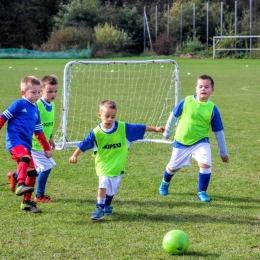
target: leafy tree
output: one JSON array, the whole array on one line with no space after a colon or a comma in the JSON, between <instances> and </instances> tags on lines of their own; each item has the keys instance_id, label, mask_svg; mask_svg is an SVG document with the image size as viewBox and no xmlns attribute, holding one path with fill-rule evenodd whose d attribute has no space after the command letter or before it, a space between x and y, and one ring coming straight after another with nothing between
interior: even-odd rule
<instances>
[{"instance_id":1,"label":"leafy tree","mask_svg":"<svg viewBox=\"0 0 260 260\"><path fill-rule=\"evenodd\" d=\"M59 29L64 28L70 26L76 27L80 24L84 24L92 28L98 24L103 22L103 18L102 16L105 12L105 10L101 8L101 6L99 2L95 0L73 0L68 3L68 4L60 6L60 10L54 18L55 25L54 27L55 29Z\"/></svg>"},{"instance_id":2,"label":"leafy tree","mask_svg":"<svg viewBox=\"0 0 260 260\"><path fill-rule=\"evenodd\" d=\"M104 26L98 25L94 28L95 33L95 37L98 45L99 46L105 51L109 51L113 53L117 53L126 49L126 45L127 46L132 44L131 36L130 36L121 29L117 29L117 28L105 22Z\"/></svg>"},{"instance_id":3,"label":"leafy tree","mask_svg":"<svg viewBox=\"0 0 260 260\"><path fill-rule=\"evenodd\" d=\"M52 17L58 10L59 5L62 0L14 0L10 1L6 0L2 0L0 4L0 21L1 19L0 28L1 33L0 36L0 48L18 47L31 48L33 44L39 45L46 40L52 29Z\"/></svg>"},{"instance_id":4,"label":"leafy tree","mask_svg":"<svg viewBox=\"0 0 260 260\"><path fill-rule=\"evenodd\" d=\"M178 3L174 3L172 8L171 11L171 15L173 22L174 26L172 30L172 35L173 35L179 40L180 31L182 30L183 38L185 42L188 38L192 39L195 34L195 38L200 37L201 42L205 42L206 28L206 13L205 4L198 0L194 0L194 2L190 2L186 1L187 3L182 5L182 29L181 27L181 23L180 18L181 20L180 12L181 14L180 6L181 6L179 2L185 2L183 1L178 1ZM193 22L193 13L194 3L195 5L195 29L196 31L194 33Z\"/></svg>"},{"instance_id":5,"label":"leafy tree","mask_svg":"<svg viewBox=\"0 0 260 260\"><path fill-rule=\"evenodd\" d=\"M128 47L129 52L134 53L138 53L142 52L143 48L141 47L143 42L143 15L140 15L135 7L131 8L124 6L123 8L119 9L116 16L117 20L117 22L115 25L124 30L127 34L132 36L132 40L134 44L133 44L129 46Z\"/></svg>"},{"instance_id":6,"label":"leafy tree","mask_svg":"<svg viewBox=\"0 0 260 260\"><path fill-rule=\"evenodd\" d=\"M77 27L79 26L84 27L88 27L93 28L98 25L110 24L115 27L124 31L128 35L132 35L132 41L135 42L135 48L129 45L130 51L134 51L141 52L139 46L143 36L143 15L139 14L136 8L130 8L126 6L117 9L116 6L107 1L103 6L100 2L93 0L72 0L68 5L63 5L58 14L54 17L55 23L55 28L58 29L65 28L69 26Z\"/></svg>"},{"instance_id":7,"label":"leafy tree","mask_svg":"<svg viewBox=\"0 0 260 260\"><path fill-rule=\"evenodd\" d=\"M193 3L196 3L196 40L200 40L203 45L206 40L206 3L209 3L209 39L220 32L220 1L216 0L145 0L30 0L1 0L0 5L0 48L16 47L20 47L32 49L38 46L55 46L49 41L55 42L62 35L67 34L68 39L73 36L82 41L87 41L90 45L93 43L92 32L97 25L104 26L106 23L120 30L123 30L127 35L131 35L134 45L128 46L128 51L139 53L143 51L144 7L145 6L149 24L152 41L156 41L155 28L157 21L157 34L160 35L160 46L167 46L170 37L175 46L180 39L180 4L183 8L182 35L182 41L193 39ZM250 32L250 19L249 0L237 0L237 33L241 35L248 35ZM232 35L234 31L235 0L223 0L224 5L223 12L223 33L228 33ZM260 21L259 17L260 7L260 1L253 0L252 3L252 34L259 35L260 27ZM168 4L171 8L170 25L170 35L165 35L168 28ZM74 44L69 39L66 44L71 42L73 46L84 46L85 42ZM87 40L80 37L82 32L82 35L87 34ZM155 6L157 6L158 13L155 15Z\"/></svg>"},{"instance_id":8,"label":"leafy tree","mask_svg":"<svg viewBox=\"0 0 260 260\"><path fill-rule=\"evenodd\" d=\"M46 43L42 44L39 50L44 51L58 51L72 49L85 49L89 48L90 42L91 44L93 40L92 38L93 30L90 28L81 28L71 27L67 27L55 31L52 33L50 37Z\"/></svg>"}]
</instances>

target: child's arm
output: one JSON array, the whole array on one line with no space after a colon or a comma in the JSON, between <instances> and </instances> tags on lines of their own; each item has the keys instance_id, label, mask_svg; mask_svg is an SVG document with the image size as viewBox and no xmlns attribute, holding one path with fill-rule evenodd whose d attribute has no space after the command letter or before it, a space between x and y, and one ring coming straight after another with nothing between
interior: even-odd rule
<instances>
[{"instance_id":1,"label":"child's arm","mask_svg":"<svg viewBox=\"0 0 260 260\"><path fill-rule=\"evenodd\" d=\"M95 144L95 136L93 130L89 133L89 134L83 141L78 144L78 147L70 158L69 161L71 163L77 163L77 158L81 152L84 152L93 148Z\"/></svg>"},{"instance_id":2,"label":"child's arm","mask_svg":"<svg viewBox=\"0 0 260 260\"><path fill-rule=\"evenodd\" d=\"M150 126L146 126L146 131L159 132L164 132L165 130L165 128L161 126L156 127Z\"/></svg>"},{"instance_id":3,"label":"child's arm","mask_svg":"<svg viewBox=\"0 0 260 260\"><path fill-rule=\"evenodd\" d=\"M47 140L43 132L39 132L41 133L35 133L35 136L38 141L43 149L46 157L48 158L52 157L52 153L51 150L50 145Z\"/></svg>"},{"instance_id":4,"label":"child's arm","mask_svg":"<svg viewBox=\"0 0 260 260\"><path fill-rule=\"evenodd\" d=\"M5 123L6 122L4 118L0 115L0 130L1 130Z\"/></svg>"},{"instance_id":5,"label":"child's arm","mask_svg":"<svg viewBox=\"0 0 260 260\"><path fill-rule=\"evenodd\" d=\"M217 140L218 145L220 154L220 156L223 162L227 162L229 161L228 152L227 153L225 138L224 131L222 130L223 131L214 132L215 136Z\"/></svg>"},{"instance_id":6,"label":"child's arm","mask_svg":"<svg viewBox=\"0 0 260 260\"><path fill-rule=\"evenodd\" d=\"M56 145L55 144L54 139L51 137L50 136L50 141L49 141L51 149L54 150L55 150Z\"/></svg>"},{"instance_id":7,"label":"child's arm","mask_svg":"<svg viewBox=\"0 0 260 260\"><path fill-rule=\"evenodd\" d=\"M178 119L174 116L173 111L172 111L168 119L165 127L165 130L164 135L163 133L165 139L169 139L170 138L173 127L175 124L177 120Z\"/></svg>"},{"instance_id":8,"label":"child's arm","mask_svg":"<svg viewBox=\"0 0 260 260\"><path fill-rule=\"evenodd\" d=\"M81 152L81 151L78 147L70 158L69 161L71 163L77 163L77 158Z\"/></svg>"}]
</instances>

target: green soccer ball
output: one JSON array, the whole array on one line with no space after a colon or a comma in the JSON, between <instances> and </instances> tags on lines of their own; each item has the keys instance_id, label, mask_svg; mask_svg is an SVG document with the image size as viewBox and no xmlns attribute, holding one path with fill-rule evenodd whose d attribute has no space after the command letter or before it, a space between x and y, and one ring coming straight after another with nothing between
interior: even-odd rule
<instances>
[{"instance_id":1,"label":"green soccer ball","mask_svg":"<svg viewBox=\"0 0 260 260\"><path fill-rule=\"evenodd\" d=\"M166 252L170 254L182 254L186 252L188 248L189 244L189 240L187 234L181 230L171 230L164 235L162 243L163 248L165 251Z\"/></svg>"}]
</instances>

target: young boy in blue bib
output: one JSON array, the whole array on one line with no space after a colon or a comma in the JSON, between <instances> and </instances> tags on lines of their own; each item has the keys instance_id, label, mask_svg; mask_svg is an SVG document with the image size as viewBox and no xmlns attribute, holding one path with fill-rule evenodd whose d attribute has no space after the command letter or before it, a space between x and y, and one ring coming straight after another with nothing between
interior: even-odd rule
<instances>
[{"instance_id":1,"label":"young boy in blue bib","mask_svg":"<svg viewBox=\"0 0 260 260\"><path fill-rule=\"evenodd\" d=\"M88 136L78 145L78 147L69 159L70 163L77 163L77 158L80 153L90 149L94 149L96 174L99 176L99 183L96 209L90 218L93 220L102 220L104 217L112 214L113 207L111 205L112 200L119 188L123 173L124 174L127 155L130 147L130 143L137 140L143 139L145 131L163 132L165 127L154 127L141 124L130 124L116 120L117 108L116 103L110 100L105 100L101 102L98 116L101 120L101 124L100 124L90 132Z\"/></svg>"},{"instance_id":2,"label":"young boy in blue bib","mask_svg":"<svg viewBox=\"0 0 260 260\"><path fill-rule=\"evenodd\" d=\"M209 75L202 75L197 79L196 86L196 94L193 96L188 96L180 101L171 113L169 117L163 134L165 139L169 139L173 128L178 118L178 124L175 133L172 154L170 160L166 167L161 185L160 184L159 193L163 196L167 196L169 187L172 178L178 170L185 166L190 166L190 158L192 157L197 161L199 169L198 180L198 192L197 196L200 201L209 203L210 199L206 192L210 181L211 173L211 151L209 139L209 132L210 126L217 140L220 156L223 162L228 163L229 159L225 141L224 130L219 110L212 101L209 100L210 95L214 92L214 81Z\"/></svg>"}]
</instances>

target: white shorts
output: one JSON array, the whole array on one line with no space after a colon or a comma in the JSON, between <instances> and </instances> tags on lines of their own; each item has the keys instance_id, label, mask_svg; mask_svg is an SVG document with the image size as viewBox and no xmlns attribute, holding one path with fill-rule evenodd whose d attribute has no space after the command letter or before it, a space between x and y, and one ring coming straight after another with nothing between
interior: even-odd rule
<instances>
[{"instance_id":1,"label":"white shorts","mask_svg":"<svg viewBox=\"0 0 260 260\"><path fill-rule=\"evenodd\" d=\"M172 154L171 158L167 166L169 169L174 170L179 169L185 166L190 166L191 162L190 161L191 157L197 161L199 163L205 164L211 166L212 162L211 161L211 151L210 144L208 143L199 143L186 148L177 148L173 147Z\"/></svg>"},{"instance_id":2,"label":"white shorts","mask_svg":"<svg viewBox=\"0 0 260 260\"><path fill-rule=\"evenodd\" d=\"M38 173L46 171L52 168L56 165L55 161L51 158L47 158L44 153L45 152L41 151L31 150L31 154L34 162L35 168Z\"/></svg>"},{"instance_id":3,"label":"white shorts","mask_svg":"<svg viewBox=\"0 0 260 260\"><path fill-rule=\"evenodd\" d=\"M99 188L105 188L106 190L106 194L110 196L114 196L117 192L121 182L122 176L122 174L119 174L121 175L115 177L99 176Z\"/></svg>"}]
</instances>

